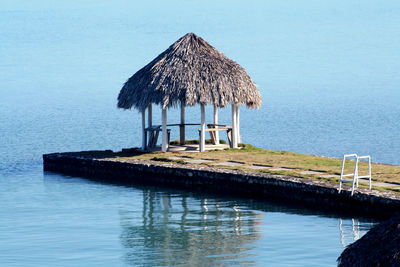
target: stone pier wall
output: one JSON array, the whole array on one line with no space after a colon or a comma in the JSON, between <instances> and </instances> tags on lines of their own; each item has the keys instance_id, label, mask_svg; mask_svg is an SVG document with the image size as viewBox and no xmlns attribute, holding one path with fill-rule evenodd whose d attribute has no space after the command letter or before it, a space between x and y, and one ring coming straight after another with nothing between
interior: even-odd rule
<instances>
[{"instance_id":1,"label":"stone pier wall","mask_svg":"<svg viewBox=\"0 0 400 267\"><path fill-rule=\"evenodd\" d=\"M327 182L295 177L263 173L259 173L200 166L137 160L125 161L121 159L94 159L81 157L68 153L43 154L44 170L61 173L73 176L80 176L112 183L161 185L176 188L181 188L199 191L212 191L227 195L238 195L251 198L285 201L297 205L303 205L314 208L367 216L384 218L389 217L400 210L400 196L396 194L362 189L358 189L352 197L349 191L343 191L339 194L335 185Z\"/></svg>"}]
</instances>

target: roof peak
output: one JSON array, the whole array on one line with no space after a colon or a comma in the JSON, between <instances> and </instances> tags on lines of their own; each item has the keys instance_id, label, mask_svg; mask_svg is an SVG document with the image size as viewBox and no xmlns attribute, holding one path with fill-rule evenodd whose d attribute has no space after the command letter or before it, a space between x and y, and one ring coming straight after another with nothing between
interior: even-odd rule
<instances>
[{"instance_id":1,"label":"roof peak","mask_svg":"<svg viewBox=\"0 0 400 267\"><path fill-rule=\"evenodd\" d=\"M194 33L192 32L190 32L188 33L182 37L189 36L198 36Z\"/></svg>"},{"instance_id":2,"label":"roof peak","mask_svg":"<svg viewBox=\"0 0 400 267\"><path fill-rule=\"evenodd\" d=\"M197 43L208 46L212 47L211 45L202 38L194 33L190 32L191 33L188 33L183 36L174 43L171 45L174 46L182 44L186 44Z\"/></svg>"}]
</instances>

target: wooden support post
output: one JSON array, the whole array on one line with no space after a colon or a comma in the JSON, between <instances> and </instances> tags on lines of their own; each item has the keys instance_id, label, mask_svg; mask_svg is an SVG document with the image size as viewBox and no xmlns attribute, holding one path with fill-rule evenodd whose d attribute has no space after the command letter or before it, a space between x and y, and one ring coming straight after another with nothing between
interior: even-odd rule
<instances>
[{"instance_id":1,"label":"wooden support post","mask_svg":"<svg viewBox=\"0 0 400 267\"><path fill-rule=\"evenodd\" d=\"M180 130L180 145L184 145L185 143L185 112L185 107L183 102L181 102L181 113Z\"/></svg>"},{"instance_id":2,"label":"wooden support post","mask_svg":"<svg viewBox=\"0 0 400 267\"><path fill-rule=\"evenodd\" d=\"M236 148L238 147L237 136L237 124L236 126L237 120L236 111L237 111L235 103L232 103L232 148Z\"/></svg>"},{"instance_id":3,"label":"wooden support post","mask_svg":"<svg viewBox=\"0 0 400 267\"><path fill-rule=\"evenodd\" d=\"M143 151L146 150L147 144L147 134L145 130L146 126L146 122L145 118L146 114L146 109L143 109L141 113L142 113L142 149Z\"/></svg>"},{"instance_id":4,"label":"wooden support post","mask_svg":"<svg viewBox=\"0 0 400 267\"><path fill-rule=\"evenodd\" d=\"M167 124L167 108L165 107L166 108L162 108L162 150L163 152L167 152L168 148L168 141Z\"/></svg>"},{"instance_id":5,"label":"wooden support post","mask_svg":"<svg viewBox=\"0 0 400 267\"><path fill-rule=\"evenodd\" d=\"M236 119L237 135L237 141L238 143L242 143L240 132L240 114L239 105L236 105Z\"/></svg>"},{"instance_id":6,"label":"wooden support post","mask_svg":"<svg viewBox=\"0 0 400 267\"><path fill-rule=\"evenodd\" d=\"M200 133L199 148L200 152L204 152L205 150L205 105L203 104L201 104L201 129Z\"/></svg>"},{"instance_id":7,"label":"wooden support post","mask_svg":"<svg viewBox=\"0 0 400 267\"><path fill-rule=\"evenodd\" d=\"M146 127L152 127L152 104L149 104L148 109L148 126ZM150 142L151 139L151 133L152 132L148 131L148 137L147 137Z\"/></svg>"},{"instance_id":8,"label":"wooden support post","mask_svg":"<svg viewBox=\"0 0 400 267\"><path fill-rule=\"evenodd\" d=\"M214 120L213 122L214 124L218 124L218 107L214 105ZM219 131L216 131L215 134L215 144L218 145L220 144L219 133ZM216 125L215 128L218 128L218 126Z\"/></svg>"}]
</instances>

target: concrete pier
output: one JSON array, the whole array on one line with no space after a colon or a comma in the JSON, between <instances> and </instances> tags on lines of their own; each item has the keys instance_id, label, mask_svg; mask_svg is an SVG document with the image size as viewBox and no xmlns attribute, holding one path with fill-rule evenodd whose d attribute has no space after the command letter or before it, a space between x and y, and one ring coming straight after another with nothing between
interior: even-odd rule
<instances>
[{"instance_id":1,"label":"concrete pier","mask_svg":"<svg viewBox=\"0 0 400 267\"><path fill-rule=\"evenodd\" d=\"M226 195L242 196L249 198L282 201L314 208L360 215L368 217L387 218L400 211L400 195L383 191L359 189L352 197L347 189L339 194L336 185L328 182L289 176L256 172L226 169L216 167L141 160L126 160L122 158L93 158L82 156L78 153L55 153L43 155L44 170L75 176L86 177L112 183L137 184L145 184L171 187L206 192L216 192Z\"/></svg>"}]
</instances>

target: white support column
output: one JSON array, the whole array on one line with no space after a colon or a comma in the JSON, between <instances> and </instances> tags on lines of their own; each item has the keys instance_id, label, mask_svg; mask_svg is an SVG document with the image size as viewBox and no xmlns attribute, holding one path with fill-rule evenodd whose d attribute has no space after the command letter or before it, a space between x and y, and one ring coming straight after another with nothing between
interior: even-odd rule
<instances>
[{"instance_id":1,"label":"white support column","mask_svg":"<svg viewBox=\"0 0 400 267\"><path fill-rule=\"evenodd\" d=\"M152 104L149 104L148 109L148 126L146 127L152 127ZM151 133L152 132L148 131L148 140L150 140L150 137Z\"/></svg>"},{"instance_id":2,"label":"white support column","mask_svg":"<svg viewBox=\"0 0 400 267\"><path fill-rule=\"evenodd\" d=\"M201 104L201 128L199 144L199 148L200 152L206 151L205 150L205 105L203 104Z\"/></svg>"},{"instance_id":3,"label":"white support column","mask_svg":"<svg viewBox=\"0 0 400 267\"><path fill-rule=\"evenodd\" d=\"M166 108L162 108L162 150L163 152L167 152L168 148L168 141L167 124L167 108L165 107Z\"/></svg>"},{"instance_id":4,"label":"white support column","mask_svg":"<svg viewBox=\"0 0 400 267\"><path fill-rule=\"evenodd\" d=\"M151 127L152 125L152 105L151 103L148 107L148 127Z\"/></svg>"},{"instance_id":5,"label":"white support column","mask_svg":"<svg viewBox=\"0 0 400 267\"><path fill-rule=\"evenodd\" d=\"M237 136L237 117L236 110L237 112L236 105L237 104L232 103L232 146L233 148L237 148L238 147Z\"/></svg>"},{"instance_id":6,"label":"white support column","mask_svg":"<svg viewBox=\"0 0 400 267\"><path fill-rule=\"evenodd\" d=\"M185 112L185 107L183 102L181 102L181 110L180 131L180 145L184 145L185 143Z\"/></svg>"},{"instance_id":7,"label":"white support column","mask_svg":"<svg viewBox=\"0 0 400 267\"><path fill-rule=\"evenodd\" d=\"M236 118L237 134L237 141L238 143L242 143L240 132L240 114L239 105L236 105Z\"/></svg>"},{"instance_id":8,"label":"white support column","mask_svg":"<svg viewBox=\"0 0 400 267\"><path fill-rule=\"evenodd\" d=\"M146 109L143 109L141 113L142 113L142 150L146 150L147 136L145 129L146 127L146 119L145 121L146 113Z\"/></svg>"},{"instance_id":9,"label":"white support column","mask_svg":"<svg viewBox=\"0 0 400 267\"><path fill-rule=\"evenodd\" d=\"M217 124L218 124L218 107L214 105L214 122L212 123ZM220 144L219 133L217 130L215 133L216 145L219 145ZM218 128L218 126L215 126L215 128Z\"/></svg>"}]
</instances>

